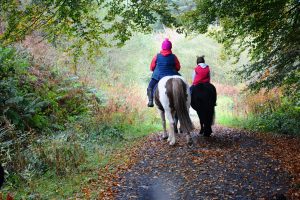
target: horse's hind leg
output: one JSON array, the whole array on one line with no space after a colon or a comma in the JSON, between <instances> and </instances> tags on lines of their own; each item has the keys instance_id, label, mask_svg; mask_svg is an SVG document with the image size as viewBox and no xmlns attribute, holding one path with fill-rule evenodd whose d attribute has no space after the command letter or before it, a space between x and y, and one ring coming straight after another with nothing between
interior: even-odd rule
<instances>
[{"instance_id":1,"label":"horse's hind leg","mask_svg":"<svg viewBox=\"0 0 300 200\"><path fill-rule=\"evenodd\" d=\"M199 133L200 135L204 133L204 123L201 123L201 119L200 122L201 128Z\"/></svg>"},{"instance_id":2,"label":"horse's hind leg","mask_svg":"<svg viewBox=\"0 0 300 200\"><path fill-rule=\"evenodd\" d=\"M214 107L213 107L206 112L207 113L204 124L204 136L208 137L210 136L212 132L212 128L211 128L213 120L214 111Z\"/></svg>"},{"instance_id":3,"label":"horse's hind leg","mask_svg":"<svg viewBox=\"0 0 300 200\"><path fill-rule=\"evenodd\" d=\"M202 117L200 112L197 112L198 118L199 118L200 126L200 132L199 133L200 135L204 133L204 125L203 120L204 122L203 118L202 120L200 119L204 117Z\"/></svg>"},{"instance_id":4,"label":"horse's hind leg","mask_svg":"<svg viewBox=\"0 0 300 200\"><path fill-rule=\"evenodd\" d=\"M193 143L191 136L189 132L187 132L186 139L187 139L187 143L188 145L192 145Z\"/></svg>"},{"instance_id":5,"label":"horse's hind leg","mask_svg":"<svg viewBox=\"0 0 300 200\"><path fill-rule=\"evenodd\" d=\"M207 137L209 137L211 135L212 131L211 124L210 123L206 123L205 125L204 123L204 134L203 135Z\"/></svg>"},{"instance_id":6,"label":"horse's hind leg","mask_svg":"<svg viewBox=\"0 0 300 200\"><path fill-rule=\"evenodd\" d=\"M174 119L174 132L177 133L178 133L178 118L177 114L175 114Z\"/></svg>"},{"instance_id":7,"label":"horse's hind leg","mask_svg":"<svg viewBox=\"0 0 300 200\"><path fill-rule=\"evenodd\" d=\"M164 129L163 132L164 130L162 137L163 139L167 139L168 137L166 128L166 124L165 113L164 111L160 110L160 113L162 121L163 129Z\"/></svg>"},{"instance_id":8,"label":"horse's hind leg","mask_svg":"<svg viewBox=\"0 0 300 200\"><path fill-rule=\"evenodd\" d=\"M166 115L168 119L170 125L170 129L169 134L168 141L170 145L174 145L175 144L175 140L174 125L174 119L171 113L171 112L166 111Z\"/></svg>"}]
</instances>

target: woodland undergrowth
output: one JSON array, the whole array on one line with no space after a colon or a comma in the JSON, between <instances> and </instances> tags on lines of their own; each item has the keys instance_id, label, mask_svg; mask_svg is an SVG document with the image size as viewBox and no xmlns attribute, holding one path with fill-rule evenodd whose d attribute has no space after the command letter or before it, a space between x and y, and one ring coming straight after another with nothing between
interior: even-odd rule
<instances>
[{"instance_id":1,"label":"woodland undergrowth","mask_svg":"<svg viewBox=\"0 0 300 200\"><path fill-rule=\"evenodd\" d=\"M16 199L32 199L63 198L69 197L96 174L98 169L107 162L114 151L132 143L137 138L156 130L157 118L146 115L146 111L140 106L133 107L133 102L141 102L134 86L129 88L119 85L117 91L106 91L89 86L81 77L75 75L61 66L53 65L44 59L38 60L38 53L32 54L32 50L21 45L12 47L0 47L1 70L0 74L1 96L0 141L1 145L0 154L0 161L6 170L6 182L3 190L4 194L11 193Z\"/></svg>"}]
</instances>

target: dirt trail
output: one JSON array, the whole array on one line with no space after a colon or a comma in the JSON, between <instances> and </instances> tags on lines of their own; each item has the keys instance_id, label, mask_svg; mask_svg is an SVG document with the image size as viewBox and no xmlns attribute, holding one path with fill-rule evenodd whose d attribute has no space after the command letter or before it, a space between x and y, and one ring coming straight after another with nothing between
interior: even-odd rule
<instances>
[{"instance_id":1,"label":"dirt trail","mask_svg":"<svg viewBox=\"0 0 300 200\"><path fill-rule=\"evenodd\" d=\"M283 159L274 157L278 144L270 142L273 140L243 131L215 126L213 137L207 138L193 134L194 145L189 148L186 144L185 138L182 134L177 136L177 144L173 147L169 146L166 141L161 140L158 134L152 134L139 150L135 164L129 169L117 176L116 184L109 191L114 191L116 199L165 200L169 199L173 200L216 199L284 199L288 197L292 199L298 199L299 191L297 180L298 176L295 172L300 169L293 169L300 167L297 163L289 169ZM300 146L298 138L296 142L293 140L294 149L299 152ZM290 140L278 137L274 141L283 140Z\"/></svg>"}]
</instances>

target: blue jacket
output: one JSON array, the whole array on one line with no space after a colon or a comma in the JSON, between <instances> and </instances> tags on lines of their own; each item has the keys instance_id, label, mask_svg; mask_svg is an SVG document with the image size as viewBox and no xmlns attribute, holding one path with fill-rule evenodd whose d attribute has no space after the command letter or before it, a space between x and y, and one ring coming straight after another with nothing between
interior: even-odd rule
<instances>
[{"instance_id":1,"label":"blue jacket","mask_svg":"<svg viewBox=\"0 0 300 200\"><path fill-rule=\"evenodd\" d=\"M176 75L180 75L176 69L175 64L175 56L174 54L170 54L166 56L164 56L161 54L157 54L156 65L156 66L152 75L152 78L159 81L162 78L166 76Z\"/></svg>"}]
</instances>

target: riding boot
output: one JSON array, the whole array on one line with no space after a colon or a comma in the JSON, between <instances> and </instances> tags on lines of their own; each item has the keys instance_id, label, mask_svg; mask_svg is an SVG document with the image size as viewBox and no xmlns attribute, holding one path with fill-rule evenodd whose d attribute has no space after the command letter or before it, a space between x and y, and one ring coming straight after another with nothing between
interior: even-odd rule
<instances>
[{"instance_id":1,"label":"riding boot","mask_svg":"<svg viewBox=\"0 0 300 200\"><path fill-rule=\"evenodd\" d=\"M148 107L153 107L154 106L153 102L152 89L153 88L149 88L147 89L148 103Z\"/></svg>"}]
</instances>

